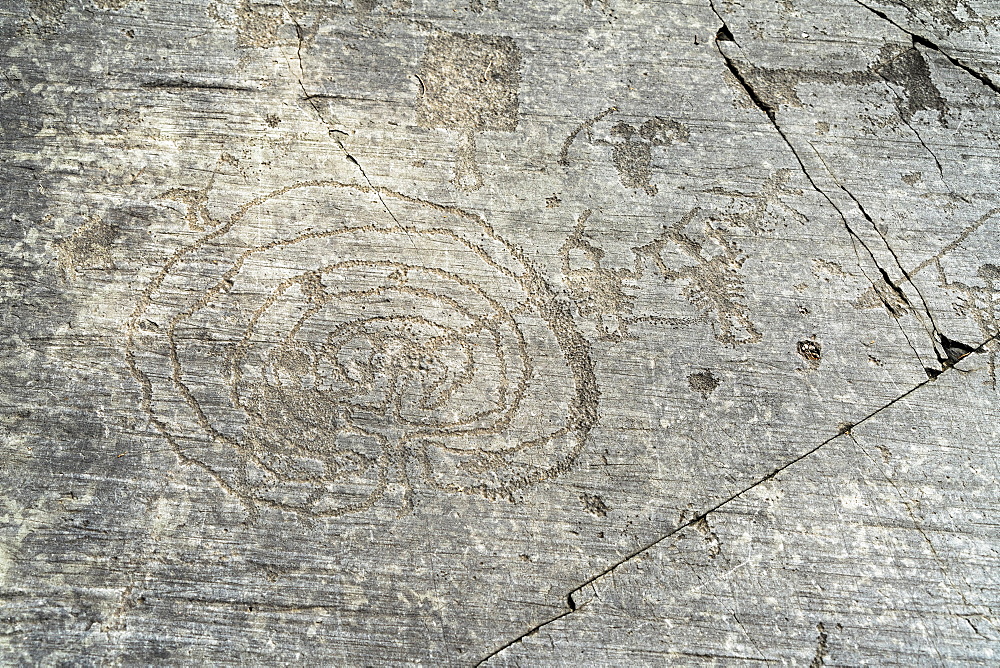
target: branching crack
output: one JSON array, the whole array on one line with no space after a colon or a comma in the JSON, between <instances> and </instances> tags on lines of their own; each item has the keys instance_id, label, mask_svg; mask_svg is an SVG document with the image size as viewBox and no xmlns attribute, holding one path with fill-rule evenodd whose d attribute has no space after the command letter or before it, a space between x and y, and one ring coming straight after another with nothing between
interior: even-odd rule
<instances>
[{"instance_id":1,"label":"branching crack","mask_svg":"<svg viewBox=\"0 0 1000 668\"><path fill-rule=\"evenodd\" d=\"M899 24L883 12L859 0L854 0L857 4L863 7L910 37L915 45L919 45L939 53L954 66L965 71L979 81L993 92L1000 95L1000 86L993 82L990 78L949 53L927 38L911 31Z\"/></svg>"},{"instance_id":2,"label":"branching crack","mask_svg":"<svg viewBox=\"0 0 1000 668\"><path fill-rule=\"evenodd\" d=\"M837 185L854 203L865 219L872 227L882 240L886 248L892 257L897 267L906 280L915 290L921 301L925 312L931 324L932 334L936 344L940 343L941 336L927 302L919 288L904 267L897 254L871 216L854 194L836 180ZM902 290L888 279L888 274L879 266L880 271L889 284L899 295L903 296Z\"/></svg>"},{"instance_id":3,"label":"branching crack","mask_svg":"<svg viewBox=\"0 0 1000 668\"><path fill-rule=\"evenodd\" d=\"M873 251L852 227L844 212L828 194L818 186L795 147L777 122L776 110L761 97L743 75L733 59L729 57L719 45L719 41L729 41L737 44L724 19L715 8L714 3L710 0L710 7L723 24L716 34L715 47L723 60L726 67L748 96L758 108L769 120L771 124L793 155L801 171L814 190L824 198L838 214L851 238L857 255L857 245L863 247L882 276L884 281L896 294L904 304L909 305L909 301L905 294L880 265ZM889 311L894 310L881 294L875 281L867 274L859 255L858 260L859 267L871 284L875 292ZM897 320L897 325L921 366L928 369L902 325ZM932 369L935 374L937 369Z\"/></svg>"},{"instance_id":4,"label":"branching crack","mask_svg":"<svg viewBox=\"0 0 1000 668\"><path fill-rule=\"evenodd\" d=\"M945 351L941 371L929 370L928 378L819 444L795 457L707 510L627 555L571 590L566 597L566 608L557 615L536 625L493 651L478 662L480 667L499 654L550 625L585 607L577 604L574 595L641 555L651 550L679 532L703 520L709 515L750 491L774 478L790 467L805 459L857 426L871 419L931 382L966 356L980 352L998 336L991 337L974 349L952 341L938 333L923 296L901 264L896 254L860 203L847 189L838 184L880 236L902 273L918 293L934 329L936 347L939 343ZM837 211L851 237L866 250L885 281L905 302L909 303L902 291L879 264L873 252L851 226L846 216L830 196L814 180L796 149L778 123L775 109L758 94L742 74L736 64L719 45L720 40L736 43L733 34L715 7L713 1L709 0L711 8L722 24L716 35L715 46L729 71L758 109L763 112L796 159L801 171L815 191L819 194Z\"/></svg>"},{"instance_id":5,"label":"branching crack","mask_svg":"<svg viewBox=\"0 0 1000 668\"><path fill-rule=\"evenodd\" d=\"M864 217L879 236L904 278L914 288L922 303L923 309L931 325L931 337L940 369L925 367L925 370L932 379L951 366L964 355L972 351L972 347L949 338L938 329L928 303L912 276L915 272L908 272L893 248L861 203L852 193L835 179L827 166L832 178L837 185L855 204ZM907 303L905 296L899 288L890 278L885 270L875 262L886 283ZM919 356L902 327L900 327L911 349ZM813 148L821 162L825 163L814 147Z\"/></svg>"},{"instance_id":6,"label":"branching crack","mask_svg":"<svg viewBox=\"0 0 1000 668\"><path fill-rule=\"evenodd\" d=\"M738 491L701 513L620 559L600 572L592 576L569 592L566 599L567 608L554 617L540 623L496 649L479 661L476 666L483 666L492 658L527 638L536 634L542 629L584 608L585 604L577 605L574 595L638 557L646 553L686 528L691 527L705 520L711 513L715 512L759 486L773 479L789 468L806 459L830 443L846 435L850 436L851 430L870 420L935 380L940 373L918 384L851 424L842 426L838 433L791 459L762 477ZM969 350L952 361L942 372L947 370L969 355L982 353L994 341L1000 337L999 333L988 338L978 346Z\"/></svg>"}]
</instances>

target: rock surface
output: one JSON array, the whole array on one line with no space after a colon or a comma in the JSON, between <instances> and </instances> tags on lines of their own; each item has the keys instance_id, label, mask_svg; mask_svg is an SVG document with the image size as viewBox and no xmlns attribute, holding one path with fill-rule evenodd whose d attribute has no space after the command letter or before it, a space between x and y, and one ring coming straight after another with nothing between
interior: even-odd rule
<instances>
[{"instance_id":1,"label":"rock surface","mask_svg":"<svg viewBox=\"0 0 1000 668\"><path fill-rule=\"evenodd\" d=\"M1000 568L997 371L1000 297L1000 7L970 0L761 0L513 2L509 0L36 0L0 7L0 428L0 662L25 665L336 664L365 665L989 665L1000 659Z\"/></svg>"}]
</instances>

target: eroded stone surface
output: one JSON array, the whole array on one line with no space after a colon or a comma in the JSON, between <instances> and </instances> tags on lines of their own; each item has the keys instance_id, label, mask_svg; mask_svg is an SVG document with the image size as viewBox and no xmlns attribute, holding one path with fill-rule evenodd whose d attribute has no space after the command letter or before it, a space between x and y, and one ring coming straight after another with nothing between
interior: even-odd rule
<instances>
[{"instance_id":1,"label":"eroded stone surface","mask_svg":"<svg viewBox=\"0 0 1000 668\"><path fill-rule=\"evenodd\" d=\"M997 439L995 398L982 390L990 381L987 361L977 356L904 398L777 475L693 523L573 595L576 610L498 655L489 665L701 665L707 662L863 665L880 656L893 665L980 665L996 662L1000 632L996 622L997 572L995 561L998 528L991 512L998 500L987 443ZM955 407L943 414L937 410L944 405Z\"/></svg>"},{"instance_id":2,"label":"eroded stone surface","mask_svg":"<svg viewBox=\"0 0 1000 668\"><path fill-rule=\"evenodd\" d=\"M995 10L986 3L600 3L219 1L190 3L80 0L5 7L2 16L0 309L3 500L0 530L0 655L9 663L316 663L383 664L752 662L889 664L989 662L995 654L992 454L1000 278Z\"/></svg>"}]
</instances>

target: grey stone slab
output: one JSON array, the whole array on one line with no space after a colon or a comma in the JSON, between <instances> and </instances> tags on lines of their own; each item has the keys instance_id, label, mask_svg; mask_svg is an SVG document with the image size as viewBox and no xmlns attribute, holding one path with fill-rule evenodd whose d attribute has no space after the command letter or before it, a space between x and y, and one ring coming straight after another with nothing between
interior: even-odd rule
<instances>
[{"instance_id":1,"label":"grey stone slab","mask_svg":"<svg viewBox=\"0 0 1000 668\"><path fill-rule=\"evenodd\" d=\"M992 449L998 433L996 405L986 359L977 354L765 481L687 525L664 541L596 580L574 595L576 610L499 653L486 665L757 665L988 665L995 662L998 645L996 548L998 526L993 512L998 500Z\"/></svg>"},{"instance_id":2,"label":"grey stone slab","mask_svg":"<svg viewBox=\"0 0 1000 668\"><path fill-rule=\"evenodd\" d=\"M886 408L934 391L986 421L994 397L997 269L996 100L989 73L990 8L842 3L424 2L39 0L0 8L0 337L0 490L0 658L12 664L469 664L518 656L543 664L588 647L611 662L631 647L621 634L584 642L582 592L599 586L709 511L751 501L776 472L841 449L846 429L873 454L892 449L901 431L862 433ZM813 564L830 555L784 523L804 506L820 508L830 488L880 484L872 471L833 470L808 481L760 539L773 548L784 530ZM892 630L959 609L945 598L898 611ZM541 624L554 643L563 618L566 645L549 656L524 635ZM682 647L732 642L677 621ZM882 659L905 664L912 647L887 631ZM960 649L955 635L940 660L986 658L983 643ZM952 411L925 411L921 430L954 430ZM766 656L791 663L804 649L775 639ZM965 544L943 541L936 560L956 569ZM899 558L925 563L927 545L909 535ZM813 609L799 606L795 633L814 634ZM984 551L981 570L956 571L985 589L990 560ZM989 459L987 432L969 434L967 445ZM622 613L631 625L656 627L641 611ZM978 384L955 384L972 359ZM760 605L751 616L759 626L772 608Z\"/></svg>"}]
</instances>

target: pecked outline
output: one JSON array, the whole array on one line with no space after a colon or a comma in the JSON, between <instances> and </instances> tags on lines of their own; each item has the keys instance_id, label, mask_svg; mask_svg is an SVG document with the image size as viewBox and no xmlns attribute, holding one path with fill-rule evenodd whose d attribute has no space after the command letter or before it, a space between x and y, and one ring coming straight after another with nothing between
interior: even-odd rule
<instances>
[{"instance_id":1,"label":"pecked outline","mask_svg":"<svg viewBox=\"0 0 1000 668\"><path fill-rule=\"evenodd\" d=\"M521 285L527 296L525 304L531 304L548 326L573 377L575 390L563 428L546 436L519 444L517 451L565 437L574 440L575 444L553 464L513 477L497 489L481 484L464 487L454 484L443 484L434 479L428 451L433 442L428 442L416 456L424 471L424 479L428 484L441 490L480 495L491 500L501 498L512 501L515 490L553 478L570 469L582 450L590 431L597 424L600 393L588 342L576 328L569 307L558 300L554 291L519 249L506 242L480 215L455 207L442 205L384 188L332 180L316 180L292 184L246 202L217 227L196 240L172 253L140 295L128 324L125 359L130 372L140 387L142 395L140 406L183 464L196 464L207 472L223 489L248 505L255 513L257 504L314 516L334 517L370 508L387 486L385 465L381 467L379 484L368 500L332 511L314 512L280 502L247 495L230 484L207 464L186 454L177 442L168 425L152 411L153 386L149 376L140 368L135 355L135 339L141 318L149 309L153 296L174 268L184 257L231 230L240 223L250 210L293 190L324 187L350 189L362 193L388 197L464 218L475 224L489 238L500 245L525 270L521 276L494 261L484 249L469 242L450 230L433 228L425 230L405 226L397 221L394 227L377 228L381 231L400 230L407 234L420 233L437 233L449 236L468 248L489 265ZM171 344L171 366L174 372L174 384L183 395L184 391L176 381L179 363L175 349ZM222 284L237 273L246 256L241 255L223 276ZM200 409L196 409L197 420L210 434L215 431ZM263 251L272 246L294 242L285 240L254 248L243 253ZM375 228L370 225L349 228L355 232ZM324 233L308 233L312 238ZM405 479L405 464L401 468ZM179 317L175 313L172 323Z\"/></svg>"}]
</instances>

